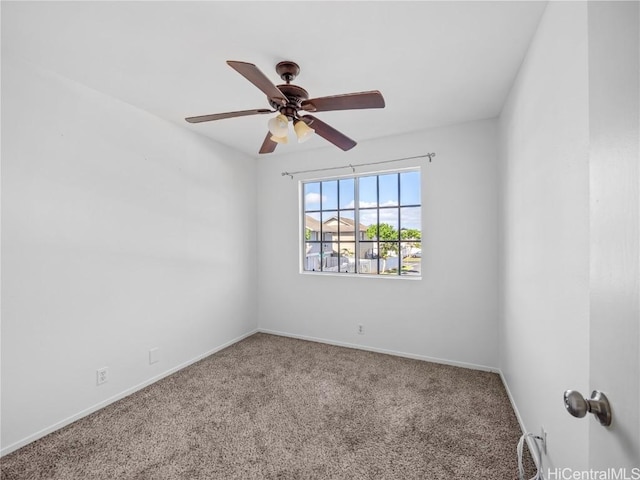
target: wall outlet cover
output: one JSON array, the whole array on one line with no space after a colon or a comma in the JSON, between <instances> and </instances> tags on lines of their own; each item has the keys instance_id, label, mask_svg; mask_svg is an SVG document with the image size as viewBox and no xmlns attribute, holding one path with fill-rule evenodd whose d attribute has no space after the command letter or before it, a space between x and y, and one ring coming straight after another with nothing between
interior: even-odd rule
<instances>
[{"instance_id":1,"label":"wall outlet cover","mask_svg":"<svg viewBox=\"0 0 640 480\"><path fill-rule=\"evenodd\" d=\"M97 385L105 384L108 380L108 367L104 367L99 369L98 369L96 373L96 379Z\"/></svg>"},{"instance_id":2,"label":"wall outlet cover","mask_svg":"<svg viewBox=\"0 0 640 480\"><path fill-rule=\"evenodd\" d=\"M149 350L149 365L154 364L158 362L159 360L159 348L156 347Z\"/></svg>"}]
</instances>

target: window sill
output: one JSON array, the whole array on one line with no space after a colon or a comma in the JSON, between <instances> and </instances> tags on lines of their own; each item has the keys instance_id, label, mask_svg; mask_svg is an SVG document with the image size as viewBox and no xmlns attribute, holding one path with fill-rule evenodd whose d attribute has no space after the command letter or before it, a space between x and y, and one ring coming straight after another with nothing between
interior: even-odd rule
<instances>
[{"instance_id":1,"label":"window sill","mask_svg":"<svg viewBox=\"0 0 640 480\"><path fill-rule=\"evenodd\" d=\"M422 280L422 276L412 276L369 274L338 273L334 272L324 272L304 271L300 271L299 274L304 276L331 277L342 277L359 278L382 279L386 279L394 281L404 280L413 281L417 281Z\"/></svg>"}]
</instances>

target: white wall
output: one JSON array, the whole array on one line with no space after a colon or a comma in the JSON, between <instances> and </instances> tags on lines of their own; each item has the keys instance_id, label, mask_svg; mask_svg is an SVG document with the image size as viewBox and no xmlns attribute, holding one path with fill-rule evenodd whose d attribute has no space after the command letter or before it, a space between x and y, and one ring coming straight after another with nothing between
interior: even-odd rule
<instances>
[{"instance_id":1,"label":"white wall","mask_svg":"<svg viewBox=\"0 0 640 480\"><path fill-rule=\"evenodd\" d=\"M497 368L497 176L496 121L487 120L359 143L356 148L346 153L332 146L306 153L261 158L258 163L259 299L259 327L263 330L456 363L493 368ZM436 152L433 164L423 159L377 167L389 169L422 165L423 243L422 280L299 274L299 222L298 189L300 179L318 178L318 174L306 174L292 179L281 176L281 172L381 161ZM365 335L358 335L355 328L358 323L364 324ZM358 172L373 171L376 167L363 167ZM349 168L336 173L348 174Z\"/></svg>"},{"instance_id":2,"label":"white wall","mask_svg":"<svg viewBox=\"0 0 640 480\"><path fill-rule=\"evenodd\" d=\"M501 167L501 264L500 273L502 296L500 329L501 369L525 429L538 434L543 425L548 432L549 454L544 460L545 467L587 468L589 422L571 417L563 409L562 392L569 388L589 394L589 179L588 152L589 141L587 35L587 2L550 2L547 8L501 115L499 127Z\"/></svg>"},{"instance_id":3,"label":"white wall","mask_svg":"<svg viewBox=\"0 0 640 480\"><path fill-rule=\"evenodd\" d=\"M137 109L47 72L42 72L2 56L2 444L3 454L124 393L256 329L255 214L255 161ZM109 366L109 383L96 387L96 368ZM149 366L148 349L158 346L160 362Z\"/></svg>"}]
</instances>

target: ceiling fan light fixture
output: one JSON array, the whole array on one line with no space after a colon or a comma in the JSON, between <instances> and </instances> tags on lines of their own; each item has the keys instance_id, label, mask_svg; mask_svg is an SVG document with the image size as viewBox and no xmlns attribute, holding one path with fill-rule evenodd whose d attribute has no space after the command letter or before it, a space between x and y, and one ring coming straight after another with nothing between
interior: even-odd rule
<instances>
[{"instance_id":1,"label":"ceiling fan light fixture","mask_svg":"<svg viewBox=\"0 0 640 480\"><path fill-rule=\"evenodd\" d=\"M303 143L310 139L315 132L315 130L308 126L304 121L300 120L296 120L294 123L294 130L296 135L298 139L298 143Z\"/></svg>"},{"instance_id":2,"label":"ceiling fan light fixture","mask_svg":"<svg viewBox=\"0 0 640 480\"><path fill-rule=\"evenodd\" d=\"M278 143L288 143L288 122L293 121L293 129L300 144L315 134L344 151L350 150L358 144L354 140L312 115L306 114L299 116L299 112L322 112L342 110L385 108L385 102L381 93L376 90L309 98L308 92L304 88L290 83L300 74L300 67L293 61L281 61L276 66L276 71L285 84L276 85L254 64L240 61L228 60L227 64L266 95L270 108L226 112L184 118L188 123L199 123L252 115L276 113L276 116L268 121L268 130L259 151L260 154L273 153Z\"/></svg>"},{"instance_id":3,"label":"ceiling fan light fixture","mask_svg":"<svg viewBox=\"0 0 640 480\"><path fill-rule=\"evenodd\" d=\"M286 137L288 133L288 119L284 114L280 114L275 117L270 119L268 122L268 128L274 137ZM283 141L278 143L284 143Z\"/></svg>"},{"instance_id":4,"label":"ceiling fan light fixture","mask_svg":"<svg viewBox=\"0 0 640 480\"><path fill-rule=\"evenodd\" d=\"M272 135L270 138L271 141L282 144L287 144L288 142L288 137L286 133L285 134L284 136L280 136Z\"/></svg>"}]
</instances>

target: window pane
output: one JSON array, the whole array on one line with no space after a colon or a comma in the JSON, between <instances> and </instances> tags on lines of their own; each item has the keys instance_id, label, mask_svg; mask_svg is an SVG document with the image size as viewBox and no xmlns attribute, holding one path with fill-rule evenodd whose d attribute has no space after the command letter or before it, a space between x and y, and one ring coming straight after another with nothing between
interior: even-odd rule
<instances>
[{"instance_id":1,"label":"window pane","mask_svg":"<svg viewBox=\"0 0 640 480\"><path fill-rule=\"evenodd\" d=\"M421 195L420 172L416 171L404 172L400 174L400 197L401 205L421 205Z\"/></svg>"},{"instance_id":2,"label":"window pane","mask_svg":"<svg viewBox=\"0 0 640 480\"><path fill-rule=\"evenodd\" d=\"M337 209L338 205L337 181L326 181L322 183L322 210Z\"/></svg>"},{"instance_id":3,"label":"window pane","mask_svg":"<svg viewBox=\"0 0 640 480\"><path fill-rule=\"evenodd\" d=\"M323 231L331 231L336 232L337 228L338 212L334 210L330 211L321 211L321 220L323 224Z\"/></svg>"},{"instance_id":4,"label":"window pane","mask_svg":"<svg viewBox=\"0 0 640 480\"><path fill-rule=\"evenodd\" d=\"M321 271L321 261L320 256L321 244L318 242L305 242L305 256L304 263L303 267L305 271Z\"/></svg>"},{"instance_id":5,"label":"window pane","mask_svg":"<svg viewBox=\"0 0 640 480\"><path fill-rule=\"evenodd\" d=\"M337 265L337 263L332 264L330 257L333 253L337 254L338 245L337 242L338 217L336 211L323 211L321 215L322 223L322 252L324 256L323 261L323 270L326 270Z\"/></svg>"},{"instance_id":6,"label":"window pane","mask_svg":"<svg viewBox=\"0 0 640 480\"><path fill-rule=\"evenodd\" d=\"M345 210L339 212L339 225L340 229L339 234L339 240L344 242L345 241L355 241L355 226L354 215L355 215L353 210Z\"/></svg>"},{"instance_id":7,"label":"window pane","mask_svg":"<svg viewBox=\"0 0 640 480\"><path fill-rule=\"evenodd\" d=\"M306 241L320 241L320 213L306 213L305 216L304 233Z\"/></svg>"},{"instance_id":8,"label":"window pane","mask_svg":"<svg viewBox=\"0 0 640 480\"><path fill-rule=\"evenodd\" d=\"M320 210L320 182L316 182L312 183L308 183L304 184L304 207L305 211L316 210Z\"/></svg>"},{"instance_id":9,"label":"window pane","mask_svg":"<svg viewBox=\"0 0 640 480\"><path fill-rule=\"evenodd\" d=\"M360 223L365 226L366 232L365 239L370 239L377 238L377 226L370 230L371 225L377 225L378 221L378 209L359 209Z\"/></svg>"},{"instance_id":10,"label":"window pane","mask_svg":"<svg viewBox=\"0 0 640 480\"><path fill-rule=\"evenodd\" d=\"M323 255L323 271L334 272L339 272L339 261L340 259L337 251L333 252L325 252Z\"/></svg>"},{"instance_id":11,"label":"window pane","mask_svg":"<svg viewBox=\"0 0 640 480\"><path fill-rule=\"evenodd\" d=\"M380 209L379 214L379 219L378 238L382 240L397 240L399 235L398 230L398 208L387 208L385 209Z\"/></svg>"},{"instance_id":12,"label":"window pane","mask_svg":"<svg viewBox=\"0 0 640 480\"><path fill-rule=\"evenodd\" d=\"M350 178L348 179L343 179L339 180L339 186L340 202L339 209L345 209L354 208L355 206L354 198L355 192L355 178Z\"/></svg>"},{"instance_id":13,"label":"window pane","mask_svg":"<svg viewBox=\"0 0 640 480\"><path fill-rule=\"evenodd\" d=\"M400 224L403 232L402 237L403 238L421 239L421 234L420 230L421 224L421 207L406 207L401 209Z\"/></svg>"},{"instance_id":14,"label":"window pane","mask_svg":"<svg viewBox=\"0 0 640 480\"><path fill-rule=\"evenodd\" d=\"M364 274L376 274L378 270L378 255L377 242L360 242L360 254L358 262L358 272Z\"/></svg>"},{"instance_id":15,"label":"window pane","mask_svg":"<svg viewBox=\"0 0 640 480\"><path fill-rule=\"evenodd\" d=\"M377 196L377 176L372 176L368 177L363 177L359 178L359 206L363 208L370 207L374 207L378 205Z\"/></svg>"},{"instance_id":16,"label":"window pane","mask_svg":"<svg viewBox=\"0 0 640 480\"><path fill-rule=\"evenodd\" d=\"M399 260L398 253L399 247L398 242L380 242L379 247L380 266L379 267L381 274L398 274Z\"/></svg>"},{"instance_id":17,"label":"window pane","mask_svg":"<svg viewBox=\"0 0 640 480\"><path fill-rule=\"evenodd\" d=\"M402 242L401 250L402 250L402 268L401 275L418 276L421 274L421 242Z\"/></svg>"},{"instance_id":18,"label":"window pane","mask_svg":"<svg viewBox=\"0 0 640 480\"><path fill-rule=\"evenodd\" d=\"M421 258L421 242L406 242L402 241L400 247L400 256L403 258L411 257L412 258Z\"/></svg>"},{"instance_id":19,"label":"window pane","mask_svg":"<svg viewBox=\"0 0 640 480\"><path fill-rule=\"evenodd\" d=\"M340 272L355 273L355 243L345 242L340 242L340 261L339 270Z\"/></svg>"},{"instance_id":20,"label":"window pane","mask_svg":"<svg viewBox=\"0 0 640 480\"><path fill-rule=\"evenodd\" d=\"M379 206L394 206L398 205L398 174L391 174L387 175L383 175L379 176Z\"/></svg>"}]
</instances>

